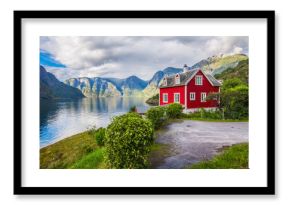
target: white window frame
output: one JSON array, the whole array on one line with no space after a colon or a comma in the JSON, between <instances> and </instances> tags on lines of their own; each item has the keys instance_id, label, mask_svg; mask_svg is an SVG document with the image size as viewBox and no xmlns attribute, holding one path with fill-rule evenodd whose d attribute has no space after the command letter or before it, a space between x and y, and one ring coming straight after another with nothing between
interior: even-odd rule
<instances>
[{"instance_id":1,"label":"white window frame","mask_svg":"<svg viewBox=\"0 0 290 205\"><path fill-rule=\"evenodd\" d=\"M168 103L168 93L163 93L163 100L162 98L163 102L164 103ZM167 100L165 102L165 95L166 97Z\"/></svg>"},{"instance_id":2,"label":"white window frame","mask_svg":"<svg viewBox=\"0 0 290 205\"><path fill-rule=\"evenodd\" d=\"M190 101L194 101L195 99L195 92L190 92ZM193 97L192 98L192 96L193 96Z\"/></svg>"},{"instance_id":3,"label":"white window frame","mask_svg":"<svg viewBox=\"0 0 290 205\"><path fill-rule=\"evenodd\" d=\"M205 92L201 92L201 102L206 102L207 93ZM204 95L204 99L203 97Z\"/></svg>"},{"instance_id":4,"label":"white window frame","mask_svg":"<svg viewBox=\"0 0 290 205\"><path fill-rule=\"evenodd\" d=\"M175 77L175 84L180 84L180 75L178 73Z\"/></svg>"},{"instance_id":5,"label":"white window frame","mask_svg":"<svg viewBox=\"0 0 290 205\"><path fill-rule=\"evenodd\" d=\"M174 93L174 99L174 103L180 103L180 98L180 93ZM179 101L176 101L176 97L175 96L178 95L179 96L178 99Z\"/></svg>"},{"instance_id":6,"label":"white window frame","mask_svg":"<svg viewBox=\"0 0 290 205\"><path fill-rule=\"evenodd\" d=\"M167 86L167 79L165 77L163 80L163 85L166 86Z\"/></svg>"},{"instance_id":7,"label":"white window frame","mask_svg":"<svg viewBox=\"0 0 290 205\"><path fill-rule=\"evenodd\" d=\"M195 85L203 85L203 76L201 75L196 75L195 78ZM201 81L198 80L199 78L200 80Z\"/></svg>"}]
</instances>

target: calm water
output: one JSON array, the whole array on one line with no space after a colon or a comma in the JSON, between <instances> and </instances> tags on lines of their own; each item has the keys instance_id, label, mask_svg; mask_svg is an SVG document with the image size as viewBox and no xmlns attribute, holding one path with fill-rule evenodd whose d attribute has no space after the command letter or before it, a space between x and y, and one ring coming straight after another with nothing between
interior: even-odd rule
<instances>
[{"instance_id":1,"label":"calm water","mask_svg":"<svg viewBox=\"0 0 290 205\"><path fill-rule=\"evenodd\" d=\"M110 121L113 116L120 115L129 111L130 107L137 106L138 112L144 112L150 107L145 102L144 98L135 98L126 97L122 98L86 98L78 100L62 101L41 101L40 110L40 147L43 147L47 145L55 142L59 140L84 131L94 126L99 127L104 127L108 125Z\"/></svg>"}]
</instances>

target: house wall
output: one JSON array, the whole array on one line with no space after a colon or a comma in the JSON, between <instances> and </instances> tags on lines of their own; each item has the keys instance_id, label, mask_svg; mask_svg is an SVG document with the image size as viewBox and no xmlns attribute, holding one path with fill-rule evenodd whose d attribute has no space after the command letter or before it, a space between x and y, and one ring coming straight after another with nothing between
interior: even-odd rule
<instances>
[{"instance_id":1,"label":"house wall","mask_svg":"<svg viewBox=\"0 0 290 205\"><path fill-rule=\"evenodd\" d=\"M217 86L212 86L205 76L203 74L200 70L192 79L188 84L187 87L187 107L188 109L193 108L209 108L218 107L218 101L216 100L208 100L205 102L201 102L201 94L202 92L206 92L208 97L208 94L214 92L219 92L219 87ZM195 76L197 75L202 75L203 77L202 81L203 81L202 85L195 85ZM190 92L195 92L195 99L194 101L190 101Z\"/></svg>"},{"instance_id":2,"label":"house wall","mask_svg":"<svg viewBox=\"0 0 290 205\"><path fill-rule=\"evenodd\" d=\"M176 87L162 88L161 87L159 92L160 96L160 105L164 105L172 103L174 103L174 93L180 93L180 104L185 105L185 86L178 86ZM164 103L163 100L163 93L168 93L168 103Z\"/></svg>"}]
</instances>

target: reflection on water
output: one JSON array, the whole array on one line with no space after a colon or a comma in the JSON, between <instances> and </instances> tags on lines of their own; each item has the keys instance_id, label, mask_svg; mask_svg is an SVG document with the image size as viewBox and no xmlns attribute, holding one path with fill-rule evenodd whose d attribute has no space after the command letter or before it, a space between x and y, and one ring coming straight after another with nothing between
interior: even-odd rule
<instances>
[{"instance_id":1,"label":"reflection on water","mask_svg":"<svg viewBox=\"0 0 290 205\"><path fill-rule=\"evenodd\" d=\"M118 115L125 113L129 111L130 107L137 106L138 112L145 112L149 106L145 103L144 98L123 97L125 98L86 98L78 100L62 101L53 101L41 100L40 107L40 148L64 138L80 132L84 131L93 126L99 127L103 127L108 125L112 117Z\"/></svg>"}]
</instances>

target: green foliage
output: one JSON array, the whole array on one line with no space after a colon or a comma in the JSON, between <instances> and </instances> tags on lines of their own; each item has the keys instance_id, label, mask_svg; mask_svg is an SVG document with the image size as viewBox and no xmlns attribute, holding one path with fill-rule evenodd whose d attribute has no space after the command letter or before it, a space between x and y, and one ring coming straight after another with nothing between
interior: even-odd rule
<instances>
[{"instance_id":1,"label":"green foliage","mask_svg":"<svg viewBox=\"0 0 290 205\"><path fill-rule=\"evenodd\" d=\"M220 98L221 99L220 103L224 110L224 114L225 118L230 119L239 119L248 118L248 88L247 84L236 78L226 80L223 84L221 91Z\"/></svg>"},{"instance_id":2,"label":"green foliage","mask_svg":"<svg viewBox=\"0 0 290 205\"><path fill-rule=\"evenodd\" d=\"M225 91L229 89L233 88L237 86L245 84L242 82L244 81L242 81L238 78L231 78L233 79L228 79L224 81L222 87L221 86L222 91Z\"/></svg>"},{"instance_id":3,"label":"green foliage","mask_svg":"<svg viewBox=\"0 0 290 205\"><path fill-rule=\"evenodd\" d=\"M113 118L112 123L107 127L105 141L105 159L109 168L115 168L119 169L124 168L131 169L142 168L146 168L148 165L148 155L151 147L153 143L153 130L151 122L149 120L143 119L139 115L135 115L131 113Z\"/></svg>"},{"instance_id":4,"label":"green foliage","mask_svg":"<svg viewBox=\"0 0 290 205\"><path fill-rule=\"evenodd\" d=\"M96 141L99 146L104 146L105 140L105 135L106 129L101 127L102 128L100 128L97 130L95 132Z\"/></svg>"},{"instance_id":5,"label":"green foliage","mask_svg":"<svg viewBox=\"0 0 290 205\"><path fill-rule=\"evenodd\" d=\"M167 114L169 118L177 118L181 117L182 111L183 109L181 104L177 103L171 103L173 104L169 104L166 108L167 110Z\"/></svg>"},{"instance_id":6,"label":"green foliage","mask_svg":"<svg viewBox=\"0 0 290 205\"><path fill-rule=\"evenodd\" d=\"M243 169L248 168L248 143L242 143L244 144L240 144L234 145L225 150L219 155L218 155L211 160L207 161L203 161L196 164L194 164L189 168L196 169Z\"/></svg>"},{"instance_id":7,"label":"green foliage","mask_svg":"<svg viewBox=\"0 0 290 205\"><path fill-rule=\"evenodd\" d=\"M124 115L121 115L124 116L129 117L133 117L142 118L142 116L136 112L130 112ZM121 116L120 116L120 117L121 117Z\"/></svg>"},{"instance_id":8,"label":"green foliage","mask_svg":"<svg viewBox=\"0 0 290 205\"><path fill-rule=\"evenodd\" d=\"M77 161L69 168L74 169L96 169L105 168L104 159L104 148L98 148L100 149L96 149L95 151L83 156L80 160Z\"/></svg>"},{"instance_id":9,"label":"green foliage","mask_svg":"<svg viewBox=\"0 0 290 205\"><path fill-rule=\"evenodd\" d=\"M136 106L132 106L131 108L130 106L129 112L137 112L137 107Z\"/></svg>"},{"instance_id":10,"label":"green foliage","mask_svg":"<svg viewBox=\"0 0 290 205\"><path fill-rule=\"evenodd\" d=\"M166 111L167 111L166 107L159 106L157 107L153 107L149 109L146 113L146 117L150 120L155 130L156 129L157 129L165 123L167 119Z\"/></svg>"},{"instance_id":11,"label":"green foliage","mask_svg":"<svg viewBox=\"0 0 290 205\"><path fill-rule=\"evenodd\" d=\"M146 103L153 106L158 106L159 104L159 94L157 94L152 97L146 100Z\"/></svg>"},{"instance_id":12,"label":"green foliage","mask_svg":"<svg viewBox=\"0 0 290 205\"><path fill-rule=\"evenodd\" d=\"M185 118L196 119L215 119L219 120L223 119L223 112L221 110L211 111L207 111L203 108L202 108L197 111L193 113L183 114L184 119Z\"/></svg>"}]
</instances>

